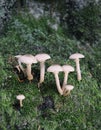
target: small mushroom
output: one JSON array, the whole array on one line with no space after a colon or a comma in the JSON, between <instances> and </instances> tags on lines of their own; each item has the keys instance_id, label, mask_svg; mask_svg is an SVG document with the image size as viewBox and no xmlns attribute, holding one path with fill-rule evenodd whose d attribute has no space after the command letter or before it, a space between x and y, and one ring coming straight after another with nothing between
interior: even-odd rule
<instances>
[{"instance_id":1,"label":"small mushroom","mask_svg":"<svg viewBox=\"0 0 101 130\"><path fill-rule=\"evenodd\" d=\"M74 59L76 63L77 78L79 82L81 80L81 76L80 65L79 60L80 58L84 58L84 55L83 55L79 53L74 53L76 54L72 54L69 58L70 59Z\"/></svg>"},{"instance_id":2,"label":"small mushroom","mask_svg":"<svg viewBox=\"0 0 101 130\"><path fill-rule=\"evenodd\" d=\"M63 65L62 67L64 74L64 79L62 89L64 89L64 86L67 84L68 76L69 73L74 71L74 68L72 66L68 65Z\"/></svg>"},{"instance_id":3,"label":"small mushroom","mask_svg":"<svg viewBox=\"0 0 101 130\"><path fill-rule=\"evenodd\" d=\"M56 84L58 91L60 94L61 95L63 95L63 91L60 85L59 77L58 76L59 72L63 71L61 66L59 65L54 65L50 66L47 70L48 72L52 72L54 74L56 82Z\"/></svg>"},{"instance_id":4,"label":"small mushroom","mask_svg":"<svg viewBox=\"0 0 101 130\"><path fill-rule=\"evenodd\" d=\"M74 87L75 86L69 85L65 85L63 93L64 97L65 96L69 95L71 91Z\"/></svg>"},{"instance_id":5,"label":"small mushroom","mask_svg":"<svg viewBox=\"0 0 101 130\"><path fill-rule=\"evenodd\" d=\"M25 70L21 64L20 62L19 65L19 66L25 75ZM19 60L20 57L24 55L17 55L14 57L18 59L16 60ZM18 62L19 62L20 61L18 61Z\"/></svg>"},{"instance_id":6,"label":"small mushroom","mask_svg":"<svg viewBox=\"0 0 101 130\"><path fill-rule=\"evenodd\" d=\"M38 54L34 57L38 60L37 61L41 62L40 63L40 76L39 87L41 83L44 82L45 68L45 61L51 58L50 57L48 54L42 53L44 54Z\"/></svg>"},{"instance_id":7,"label":"small mushroom","mask_svg":"<svg viewBox=\"0 0 101 130\"><path fill-rule=\"evenodd\" d=\"M21 95L16 96L16 97L20 102L20 107L24 106L23 105L22 102L25 98L25 96L21 94Z\"/></svg>"},{"instance_id":8,"label":"small mushroom","mask_svg":"<svg viewBox=\"0 0 101 130\"><path fill-rule=\"evenodd\" d=\"M21 65L21 63L27 64L25 65L27 66L26 71L27 77L29 81L33 80L33 75L31 73L31 67L32 63L37 63L37 62L36 58L32 55L31 54L28 54L24 55L18 58L19 65Z\"/></svg>"},{"instance_id":9,"label":"small mushroom","mask_svg":"<svg viewBox=\"0 0 101 130\"><path fill-rule=\"evenodd\" d=\"M25 80L23 79L27 79L26 78L19 65L17 65L14 67L14 71L17 76L17 78L19 82L23 82Z\"/></svg>"}]
</instances>

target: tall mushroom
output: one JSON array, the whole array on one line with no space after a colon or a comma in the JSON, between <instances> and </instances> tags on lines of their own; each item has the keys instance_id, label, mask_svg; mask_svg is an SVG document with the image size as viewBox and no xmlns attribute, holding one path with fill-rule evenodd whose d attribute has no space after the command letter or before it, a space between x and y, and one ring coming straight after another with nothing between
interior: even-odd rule
<instances>
[{"instance_id":1,"label":"tall mushroom","mask_svg":"<svg viewBox=\"0 0 101 130\"><path fill-rule=\"evenodd\" d=\"M59 77L58 76L59 72L63 71L61 66L59 65L54 65L50 66L47 70L48 72L52 72L54 74L56 82L56 84L58 91L60 94L61 95L63 95L63 91L60 85Z\"/></svg>"},{"instance_id":2,"label":"tall mushroom","mask_svg":"<svg viewBox=\"0 0 101 130\"><path fill-rule=\"evenodd\" d=\"M68 65L63 65L62 67L64 74L64 79L62 88L64 91L64 86L67 84L68 76L69 73L74 71L74 68L72 66Z\"/></svg>"},{"instance_id":3,"label":"tall mushroom","mask_svg":"<svg viewBox=\"0 0 101 130\"><path fill-rule=\"evenodd\" d=\"M69 95L71 90L75 87L71 85L65 85L63 93L64 97L65 96Z\"/></svg>"},{"instance_id":4,"label":"tall mushroom","mask_svg":"<svg viewBox=\"0 0 101 130\"><path fill-rule=\"evenodd\" d=\"M74 59L76 63L77 78L79 82L81 80L81 76L80 65L79 60L80 58L84 58L84 55L83 55L79 53L74 53L76 54L72 54L69 58L70 59Z\"/></svg>"},{"instance_id":5,"label":"tall mushroom","mask_svg":"<svg viewBox=\"0 0 101 130\"><path fill-rule=\"evenodd\" d=\"M24 106L23 105L22 102L25 98L25 96L21 94L15 97L20 101L20 107Z\"/></svg>"},{"instance_id":6,"label":"tall mushroom","mask_svg":"<svg viewBox=\"0 0 101 130\"><path fill-rule=\"evenodd\" d=\"M32 55L31 54L28 54L24 55L18 58L19 65L21 65L21 63L27 64L25 65L27 66L26 71L27 77L29 81L33 80L33 75L31 73L31 67L32 63L37 63L37 62L36 58Z\"/></svg>"},{"instance_id":7,"label":"tall mushroom","mask_svg":"<svg viewBox=\"0 0 101 130\"><path fill-rule=\"evenodd\" d=\"M40 63L40 76L39 87L41 83L44 82L45 68L45 61L51 58L48 54L42 53L44 54L38 54L34 57L38 60L37 61L41 62Z\"/></svg>"}]
</instances>

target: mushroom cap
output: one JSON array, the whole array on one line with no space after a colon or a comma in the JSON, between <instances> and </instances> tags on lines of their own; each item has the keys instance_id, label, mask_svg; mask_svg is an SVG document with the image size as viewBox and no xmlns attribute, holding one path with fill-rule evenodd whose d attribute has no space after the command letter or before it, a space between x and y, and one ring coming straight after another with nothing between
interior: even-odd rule
<instances>
[{"instance_id":1,"label":"mushroom cap","mask_svg":"<svg viewBox=\"0 0 101 130\"><path fill-rule=\"evenodd\" d=\"M72 66L68 65L63 65L62 68L64 72L73 72L74 70L74 68Z\"/></svg>"},{"instance_id":2,"label":"mushroom cap","mask_svg":"<svg viewBox=\"0 0 101 130\"><path fill-rule=\"evenodd\" d=\"M31 54L27 54L25 55L24 55L18 58L18 61L22 63L28 64L37 63L37 62L36 58L32 55Z\"/></svg>"},{"instance_id":3,"label":"mushroom cap","mask_svg":"<svg viewBox=\"0 0 101 130\"><path fill-rule=\"evenodd\" d=\"M15 55L17 56L13 56L18 59L19 58L23 55Z\"/></svg>"},{"instance_id":4,"label":"mushroom cap","mask_svg":"<svg viewBox=\"0 0 101 130\"><path fill-rule=\"evenodd\" d=\"M66 84L65 89L70 91L75 87L71 85L67 85Z\"/></svg>"},{"instance_id":5,"label":"mushroom cap","mask_svg":"<svg viewBox=\"0 0 101 130\"><path fill-rule=\"evenodd\" d=\"M19 100L21 100L25 99L25 96L21 94L15 97Z\"/></svg>"},{"instance_id":6,"label":"mushroom cap","mask_svg":"<svg viewBox=\"0 0 101 130\"><path fill-rule=\"evenodd\" d=\"M73 59L84 58L84 55L83 55L79 53L74 53L76 54L72 54L69 58L69 59Z\"/></svg>"},{"instance_id":7,"label":"mushroom cap","mask_svg":"<svg viewBox=\"0 0 101 130\"><path fill-rule=\"evenodd\" d=\"M44 61L51 58L48 54L42 53L43 54L38 54L34 57L38 60L37 61L41 62L45 62Z\"/></svg>"},{"instance_id":8,"label":"mushroom cap","mask_svg":"<svg viewBox=\"0 0 101 130\"><path fill-rule=\"evenodd\" d=\"M60 65L52 65L46 70L49 72L57 73L64 70L62 68Z\"/></svg>"}]
</instances>

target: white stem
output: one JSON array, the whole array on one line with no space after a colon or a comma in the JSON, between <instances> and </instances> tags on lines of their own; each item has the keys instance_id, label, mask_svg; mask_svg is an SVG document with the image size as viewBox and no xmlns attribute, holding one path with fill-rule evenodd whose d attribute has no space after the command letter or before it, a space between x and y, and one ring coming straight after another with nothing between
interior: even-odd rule
<instances>
[{"instance_id":1,"label":"white stem","mask_svg":"<svg viewBox=\"0 0 101 130\"><path fill-rule=\"evenodd\" d=\"M20 101L20 107L22 107L23 106L22 101L21 99Z\"/></svg>"},{"instance_id":2,"label":"white stem","mask_svg":"<svg viewBox=\"0 0 101 130\"><path fill-rule=\"evenodd\" d=\"M15 66L19 72L21 71L20 68L20 66L18 65Z\"/></svg>"},{"instance_id":3,"label":"white stem","mask_svg":"<svg viewBox=\"0 0 101 130\"><path fill-rule=\"evenodd\" d=\"M63 91L60 85L59 76L58 78L58 73L53 74L55 75L55 78L58 91L61 95L63 95Z\"/></svg>"},{"instance_id":4,"label":"white stem","mask_svg":"<svg viewBox=\"0 0 101 130\"><path fill-rule=\"evenodd\" d=\"M66 84L67 84L68 76L68 72L65 72L64 75L64 79L62 89L63 91Z\"/></svg>"},{"instance_id":5,"label":"white stem","mask_svg":"<svg viewBox=\"0 0 101 130\"><path fill-rule=\"evenodd\" d=\"M22 62L18 61L20 67L24 74L25 76L26 74L25 70L21 64L21 63Z\"/></svg>"},{"instance_id":6,"label":"white stem","mask_svg":"<svg viewBox=\"0 0 101 130\"><path fill-rule=\"evenodd\" d=\"M81 73L80 68L79 59L76 59L75 62L76 62L76 66L77 76L78 81L82 80L81 79Z\"/></svg>"},{"instance_id":7,"label":"white stem","mask_svg":"<svg viewBox=\"0 0 101 130\"><path fill-rule=\"evenodd\" d=\"M45 66L44 62L40 62L40 79L39 83L45 82L44 81L45 70Z\"/></svg>"},{"instance_id":8,"label":"white stem","mask_svg":"<svg viewBox=\"0 0 101 130\"><path fill-rule=\"evenodd\" d=\"M26 71L28 79L28 80L32 80L33 79L33 75L31 73L31 64L27 64L27 68Z\"/></svg>"}]
</instances>

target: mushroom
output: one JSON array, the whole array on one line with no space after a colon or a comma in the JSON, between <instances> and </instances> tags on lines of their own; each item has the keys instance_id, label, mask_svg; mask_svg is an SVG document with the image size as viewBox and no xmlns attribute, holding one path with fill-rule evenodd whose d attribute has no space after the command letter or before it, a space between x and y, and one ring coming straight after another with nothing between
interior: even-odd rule
<instances>
[{"instance_id":1,"label":"mushroom","mask_svg":"<svg viewBox=\"0 0 101 130\"><path fill-rule=\"evenodd\" d=\"M25 96L21 94L15 97L20 101L20 107L24 106L23 105L22 102L25 98Z\"/></svg>"},{"instance_id":2,"label":"mushroom","mask_svg":"<svg viewBox=\"0 0 101 130\"><path fill-rule=\"evenodd\" d=\"M32 55L31 54L27 54L25 55L24 55L18 58L19 65L21 66L21 63L25 63L27 67L26 70L27 77L29 81L33 80L33 75L31 73L31 67L32 63L37 63L37 62L36 58Z\"/></svg>"},{"instance_id":3,"label":"mushroom","mask_svg":"<svg viewBox=\"0 0 101 130\"><path fill-rule=\"evenodd\" d=\"M41 62L40 63L40 76L39 87L41 83L44 82L45 68L45 61L51 58L48 54L42 53L44 54L38 54L34 57L38 60L37 61Z\"/></svg>"},{"instance_id":4,"label":"mushroom","mask_svg":"<svg viewBox=\"0 0 101 130\"><path fill-rule=\"evenodd\" d=\"M25 75L25 70L21 64L20 62L19 65L19 66ZM18 59L16 60L19 60L20 57L24 55L17 55L14 57ZM20 61L18 61L18 62L19 62Z\"/></svg>"},{"instance_id":5,"label":"mushroom","mask_svg":"<svg viewBox=\"0 0 101 130\"><path fill-rule=\"evenodd\" d=\"M26 78L19 65L16 65L14 69L15 74L17 74L17 78L19 82L23 82L25 78Z\"/></svg>"},{"instance_id":6,"label":"mushroom","mask_svg":"<svg viewBox=\"0 0 101 130\"><path fill-rule=\"evenodd\" d=\"M64 89L64 86L67 84L68 76L69 73L74 71L74 68L72 66L68 65L63 65L62 68L64 72L64 79L62 89Z\"/></svg>"},{"instance_id":7,"label":"mushroom","mask_svg":"<svg viewBox=\"0 0 101 130\"><path fill-rule=\"evenodd\" d=\"M79 82L81 79L81 74L79 61L80 58L84 58L84 55L83 55L79 53L74 53L76 54L72 54L69 58L70 59L74 59L76 63L77 78Z\"/></svg>"},{"instance_id":8,"label":"mushroom","mask_svg":"<svg viewBox=\"0 0 101 130\"><path fill-rule=\"evenodd\" d=\"M63 93L64 97L65 96L69 95L71 90L75 87L71 85L65 85Z\"/></svg>"},{"instance_id":9,"label":"mushroom","mask_svg":"<svg viewBox=\"0 0 101 130\"><path fill-rule=\"evenodd\" d=\"M19 65L16 65L15 67L19 72L19 74L21 70L20 69Z\"/></svg>"},{"instance_id":10,"label":"mushroom","mask_svg":"<svg viewBox=\"0 0 101 130\"><path fill-rule=\"evenodd\" d=\"M52 72L54 74L56 82L56 84L58 91L60 94L61 95L63 95L63 91L60 85L59 77L58 76L59 72L63 71L61 66L59 65L54 65L50 66L47 70L48 72Z\"/></svg>"}]
</instances>

